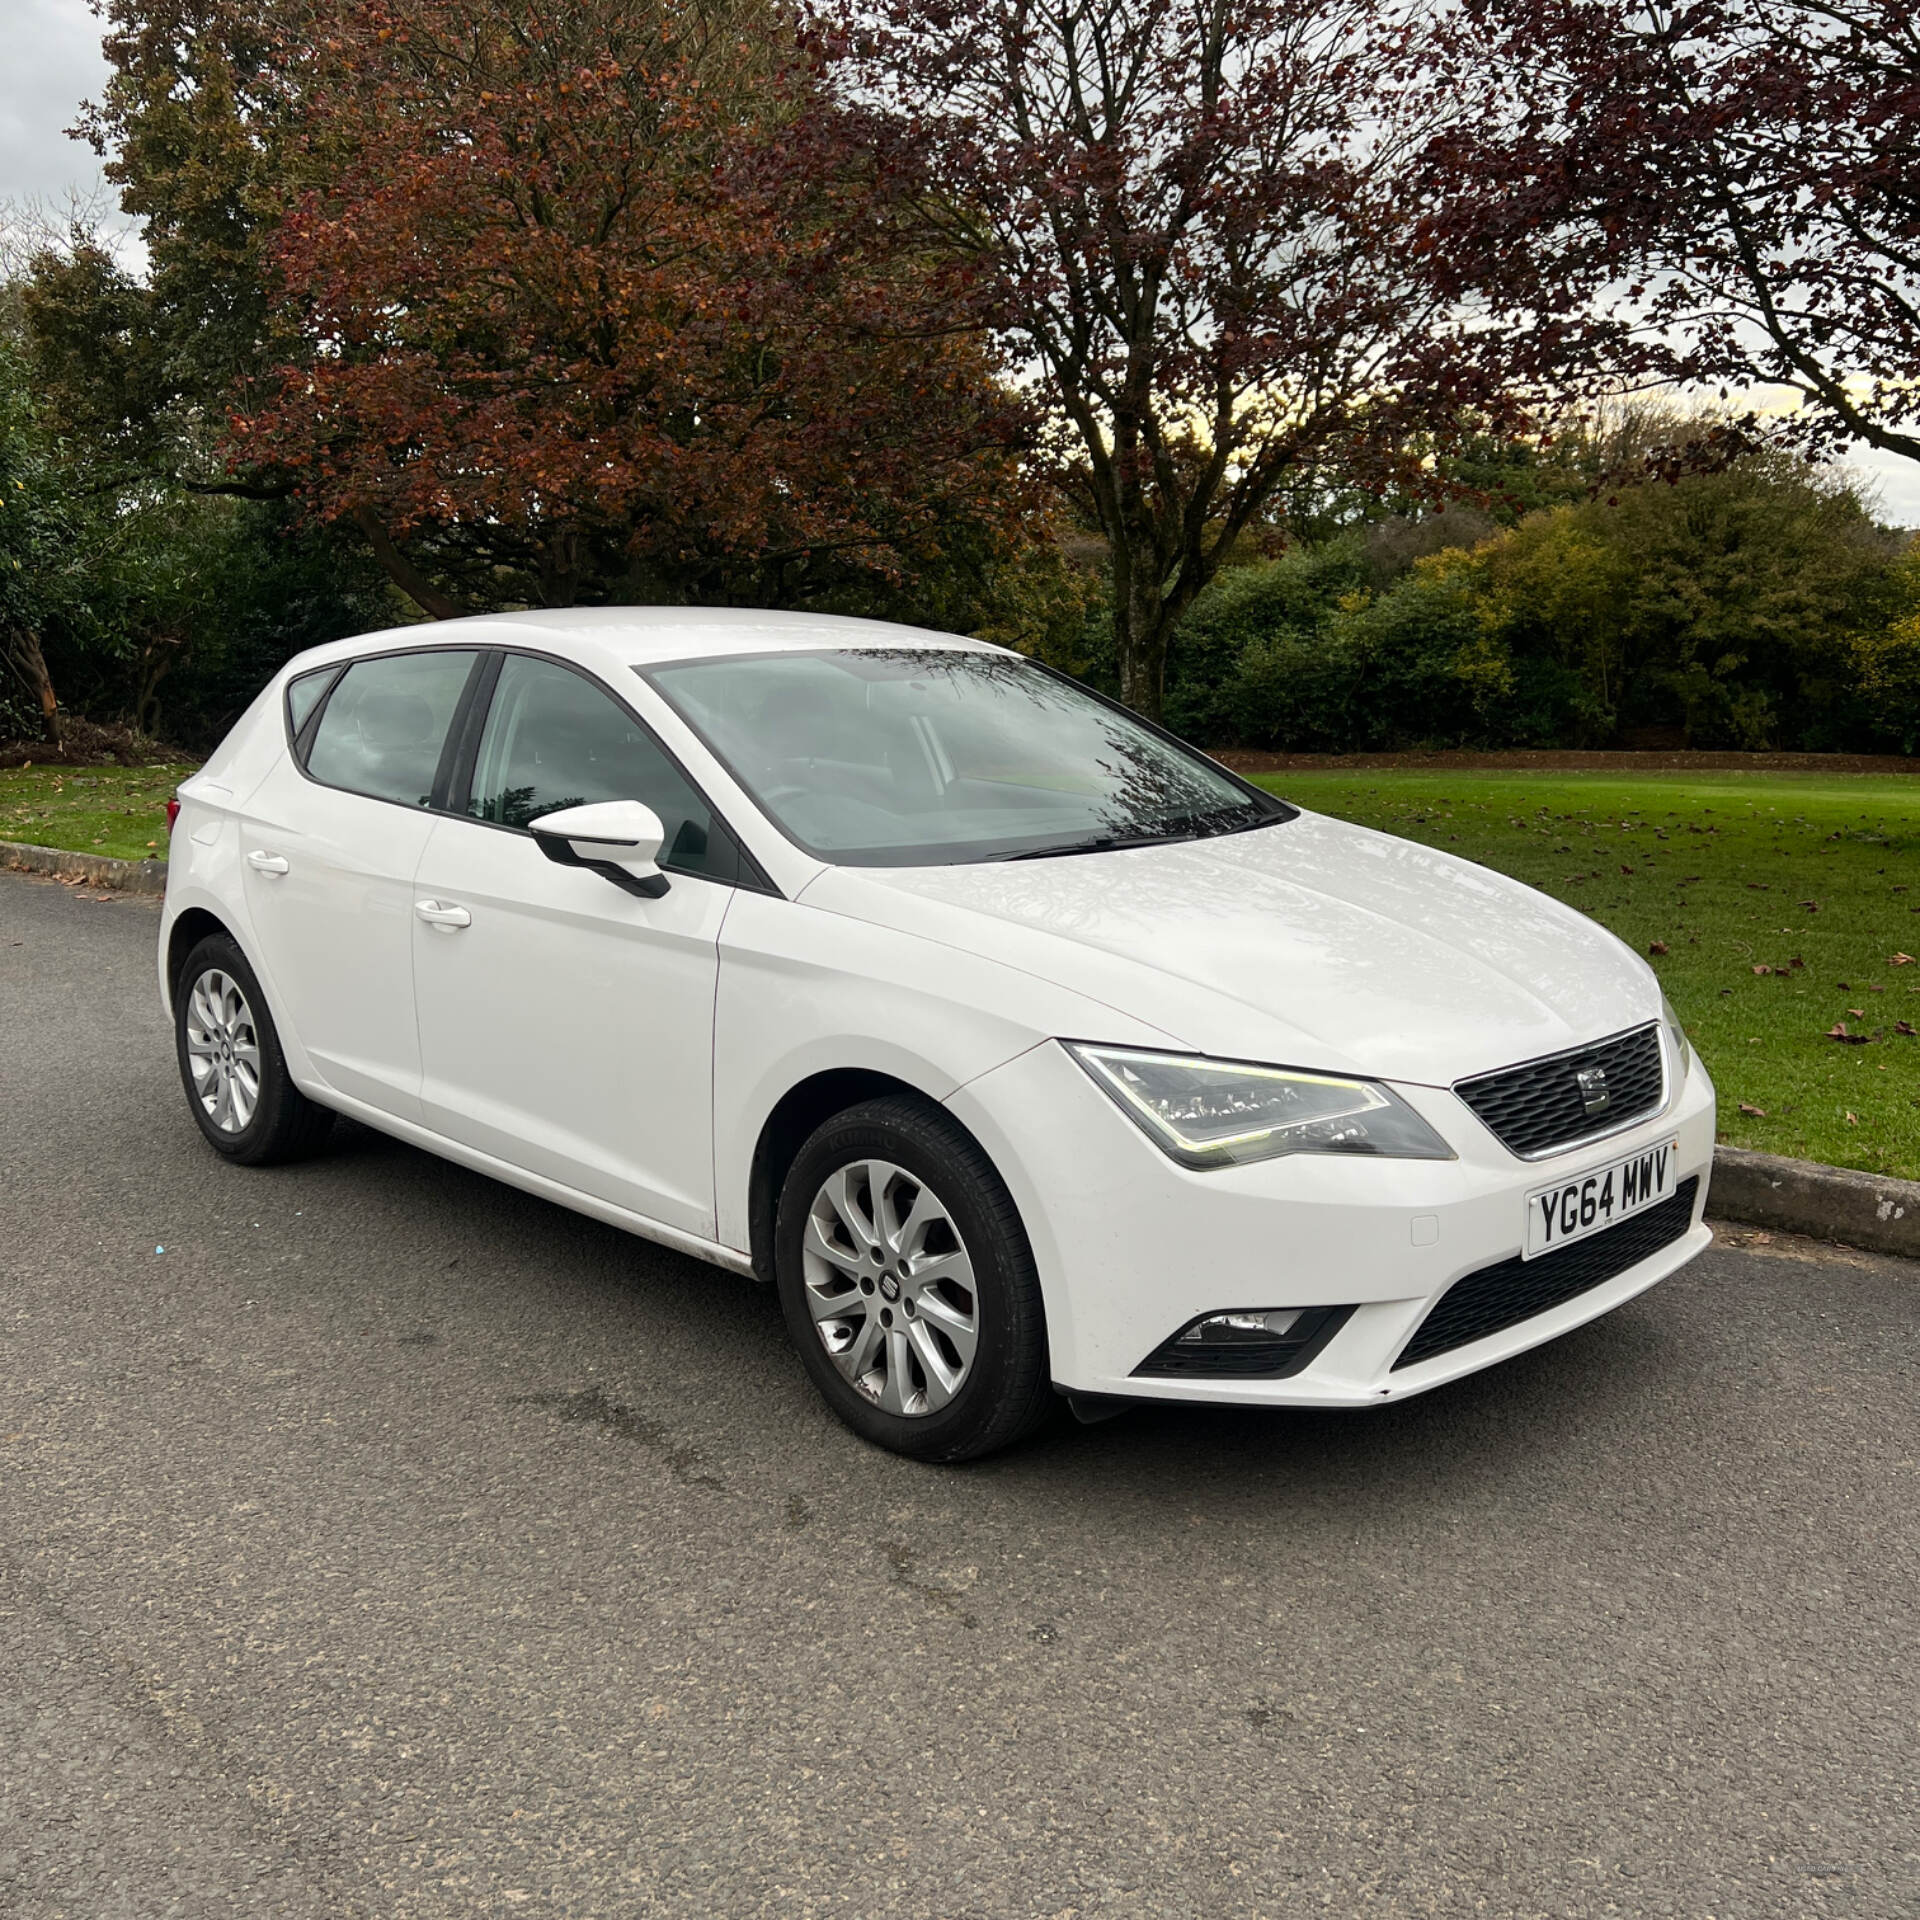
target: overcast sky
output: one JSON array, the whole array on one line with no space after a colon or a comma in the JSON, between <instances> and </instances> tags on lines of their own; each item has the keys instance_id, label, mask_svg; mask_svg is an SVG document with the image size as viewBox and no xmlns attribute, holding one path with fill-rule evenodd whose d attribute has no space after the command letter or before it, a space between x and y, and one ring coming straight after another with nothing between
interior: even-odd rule
<instances>
[{"instance_id":1,"label":"overcast sky","mask_svg":"<svg viewBox=\"0 0 1920 1920\"><path fill-rule=\"evenodd\" d=\"M99 53L100 24L84 0L0 0L8 22L0 74L0 202L38 203L58 212L75 193L84 196L102 188L98 161L86 144L66 137L82 101L99 93L106 69ZM1861 479L1877 487L1884 515L1899 525L1920 526L1920 463L1863 452L1853 463Z\"/></svg>"},{"instance_id":2,"label":"overcast sky","mask_svg":"<svg viewBox=\"0 0 1920 1920\"><path fill-rule=\"evenodd\" d=\"M99 163L86 144L66 138L64 129L73 123L83 99L98 94L106 69L99 50L101 26L83 0L1 0L8 24L0 66L0 200L63 202L72 190L88 191L100 185Z\"/></svg>"}]
</instances>

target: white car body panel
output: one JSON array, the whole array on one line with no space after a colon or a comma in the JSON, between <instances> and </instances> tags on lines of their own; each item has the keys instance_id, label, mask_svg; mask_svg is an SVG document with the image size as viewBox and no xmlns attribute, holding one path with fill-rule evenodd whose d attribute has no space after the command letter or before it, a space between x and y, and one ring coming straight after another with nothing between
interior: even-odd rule
<instances>
[{"instance_id":1,"label":"white car body panel","mask_svg":"<svg viewBox=\"0 0 1920 1920\"><path fill-rule=\"evenodd\" d=\"M1089 1395L1362 1405L1429 1387L1531 1344L1531 1321L1510 1330L1483 1360L1460 1360L1464 1349L1394 1375L1390 1363L1429 1305L1459 1277L1517 1254L1525 1241L1525 1170L1449 1093L1403 1082L1395 1090L1457 1147L1457 1161L1422 1161L1301 1153L1244 1166L1198 1172L1174 1165L1099 1090L1061 1046L1038 1047L952 1095L947 1104L1001 1168L1038 1243L1055 1381ZM1209 1311L1357 1304L1362 1309L1305 1372L1280 1381L1205 1381L1135 1378L1133 1368L1188 1321ZM1664 1113L1602 1143L1560 1157L1569 1177L1676 1131L1681 1139L1680 1178L1699 1177L1702 1202L1713 1149L1713 1094L1697 1068ZM1707 1244L1699 1231L1684 1248L1664 1248L1640 1283L1646 1286ZM1640 1289L1581 1295L1565 1330Z\"/></svg>"},{"instance_id":2,"label":"white car body panel","mask_svg":"<svg viewBox=\"0 0 1920 1920\"><path fill-rule=\"evenodd\" d=\"M933 867L828 869L806 889L805 901L962 947L991 950L1044 977L1070 982L1175 1034L1196 1052L1443 1085L1478 1072L1558 1051L1649 1018L1659 996L1649 967L1589 918L1501 875L1416 844L1305 812L1289 823L1198 841L1039 861Z\"/></svg>"},{"instance_id":3,"label":"white car body panel","mask_svg":"<svg viewBox=\"0 0 1920 1920\"><path fill-rule=\"evenodd\" d=\"M259 951L269 957L262 979L290 1008L312 1071L322 1086L405 1120L420 1121L420 1046L412 1001L413 872L435 828L434 815L312 783L284 753L240 811L240 877Z\"/></svg>"},{"instance_id":4,"label":"white car body panel","mask_svg":"<svg viewBox=\"0 0 1920 1920\"><path fill-rule=\"evenodd\" d=\"M885 1077L940 1103L973 1134L1008 1184L1036 1254L1055 1383L1076 1393L1253 1404L1368 1405L1420 1391L1566 1331L1649 1286L1698 1252L1713 1136L1712 1084L1665 1036L1668 1100L1631 1128L1530 1163L1505 1149L1450 1085L1660 1020L1659 986L1647 964L1583 915L1466 860L1310 814L1218 839L1022 862L891 868L830 865L788 840L635 667L711 654L848 646L981 648L981 643L876 623L746 612L610 609L449 622L336 642L289 662L201 771L182 785L160 942L161 992L182 915L210 915L231 931L261 976L295 1083L320 1102L508 1183L739 1272L751 1270L750 1190L757 1144L781 1099L815 1075L852 1070ZM661 900L636 899L590 871L554 865L521 833L319 786L292 759L282 715L285 683L317 666L383 652L478 645L547 653L585 670L641 716L703 790L773 890L677 874ZM1068 1039L1211 1055L1383 1079L1455 1149L1452 1161L1304 1154L1197 1172L1176 1164L1114 1105L1060 1043ZM1692 1227L1641 1264L1489 1339L1395 1370L1404 1341L1454 1281L1520 1250L1527 1190L1672 1135L1697 1189ZM1357 1309L1304 1371L1277 1379L1143 1378L1132 1371L1155 1346L1202 1312L1328 1305ZM420 901L459 904L470 922L452 933L419 918ZM249 852L286 859L284 875L248 866Z\"/></svg>"},{"instance_id":5,"label":"white car body panel","mask_svg":"<svg viewBox=\"0 0 1920 1920\"><path fill-rule=\"evenodd\" d=\"M1172 1036L1053 983L1014 971L1001 960L888 929L863 927L805 904L742 892L723 929L715 1072L716 1160L720 1176L719 1237L730 1246L748 1247L746 1207L752 1156L766 1117L788 1091L817 1073L852 1069L885 1074L937 1101L1058 1033L1090 1026L1130 1044L1165 1047Z\"/></svg>"},{"instance_id":6,"label":"white car body panel","mask_svg":"<svg viewBox=\"0 0 1920 1920\"><path fill-rule=\"evenodd\" d=\"M527 835L464 819L439 818L418 867L409 902L457 901L471 923L449 929L412 916L410 938L421 1064L421 1119L440 1134L634 1212L710 1240L714 1234L712 1135L713 1028L719 933L735 891L702 878L682 876L658 899L638 898L588 870L553 864Z\"/></svg>"}]
</instances>

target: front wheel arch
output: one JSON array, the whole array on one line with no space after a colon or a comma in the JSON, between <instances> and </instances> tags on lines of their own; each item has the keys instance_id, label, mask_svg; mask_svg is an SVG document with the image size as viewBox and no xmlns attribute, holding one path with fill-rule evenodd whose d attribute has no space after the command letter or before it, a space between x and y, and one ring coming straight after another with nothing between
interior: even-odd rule
<instances>
[{"instance_id":1,"label":"front wheel arch","mask_svg":"<svg viewBox=\"0 0 1920 1920\"><path fill-rule=\"evenodd\" d=\"M839 1418L868 1441L923 1461L952 1464L991 1453L1029 1434L1045 1419L1052 1397L1045 1305L1025 1224L1004 1180L972 1134L938 1103L910 1091L884 1096L832 1114L810 1134L788 1169L776 1217L775 1280L787 1329L806 1372ZM895 1200L890 1221L876 1187L849 1208L837 1199L839 1253L814 1236L819 1202L851 1166L867 1174L884 1162L889 1190L897 1176L917 1191L910 1204ZM866 1346L828 1341L842 1299L858 1311L870 1338L884 1325L893 1357L878 1388L859 1371ZM948 1237L926 1267L911 1251L908 1233L927 1199ZM915 1299L946 1356L940 1361L914 1338ZM815 1292L822 1277L808 1269L822 1251L839 1291ZM942 1321L955 1334L968 1327L961 1349L937 1339ZM889 1391L901 1371L913 1387L906 1405ZM948 1267L956 1255L961 1262L958 1297ZM944 1308L936 1321L933 1303L944 1294ZM934 1375L948 1391L935 1397Z\"/></svg>"},{"instance_id":2,"label":"front wheel arch","mask_svg":"<svg viewBox=\"0 0 1920 1920\"><path fill-rule=\"evenodd\" d=\"M769 1285L775 1280L774 1231L779 1199L789 1171L803 1144L823 1122L855 1106L891 1096L905 1096L937 1107L941 1104L921 1088L892 1074L870 1069L845 1068L817 1072L796 1083L777 1102L761 1126L750 1165L748 1200L749 1250L755 1277Z\"/></svg>"}]
</instances>

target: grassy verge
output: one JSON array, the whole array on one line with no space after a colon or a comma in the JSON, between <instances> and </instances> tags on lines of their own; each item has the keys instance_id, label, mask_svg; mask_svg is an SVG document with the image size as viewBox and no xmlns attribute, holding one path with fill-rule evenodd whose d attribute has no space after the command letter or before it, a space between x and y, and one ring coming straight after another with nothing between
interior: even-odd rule
<instances>
[{"instance_id":1,"label":"grassy verge","mask_svg":"<svg viewBox=\"0 0 1920 1920\"><path fill-rule=\"evenodd\" d=\"M1734 1145L1920 1179L1920 1040L1898 1030L1920 1027L1920 964L1896 964L1895 955L1920 953L1920 781L1902 777L1695 773L1658 775L1373 771L1263 775L1258 782L1304 806L1447 849L1524 881L1583 910L1647 955L1719 1088L1721 1139ZM1859 1044L1829 1037L1836 1025L1868 1038Z\"/></svg>"},{"instance_id":2,"label":"grassy verge","mask_svg":"<svg viewBox=\"0 0 1920 1920\"><path fill-rule=\"evenodd\" d=\"M0 770L0 839L133 860L166 855L165 801L193 767L183 764L166 766L77 768L58 766Z\"/></svg>"},{"instance_id":3,"label":"grassy verge","mask_svg":"<svg viewBox=\"0 0 1920 1920\"><path fill-rule=\"evenodd\" d=\"M1695 773L1663 775L1373 770L1262 776L1259 783L1317 810L1449 849L1527 882L1587 912L1651 957L1721 1093L1721 1138L1736 1145L1920 1179L1920 1038L1901 1034L1901 1023L1920 1030L1920 964L1895 964L1895 955L1920 953L1920 782L1906 777ZM165 854L164 803L189 766L0 769L0 838L133 859ZM1837 1024L1865 1041L1830 1038Z\"/></svg>"}]
</instances>

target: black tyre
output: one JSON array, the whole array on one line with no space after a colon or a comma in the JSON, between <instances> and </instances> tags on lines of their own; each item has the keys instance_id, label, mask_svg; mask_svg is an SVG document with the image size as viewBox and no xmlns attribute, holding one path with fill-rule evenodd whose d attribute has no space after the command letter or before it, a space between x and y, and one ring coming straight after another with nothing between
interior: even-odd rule
<instances>
[{"instance_id":1,"label":"black tyre","mask_svg":"<svg viewBox=\"0 0 1920 1920\"><path fill-rule=\"evenodd\" d=\"M242 1164L263 1165L308 1155L324 1141L335 1116L303 1095L293 1083L258 979L238 946L228 935L210 935L193 947L175 983L173 998L177 1058L190 1109L204 1137L222 1156Z\"/></svg>"},{"instance_id":2,"label":"black tyre","mask_svg":"<svg viewBox=\"0 0 1920 1920\"><path fill-rule=\"evenodd\" d=\"M775 1228L775 1276L790 1336L821 1393L850 1427L874 1443L922 1460L953 1463L1004 1448L1031 1431L1047 1414L1052 1400L1042 1299L1026 1234L1007 1189L979 1147L938 1107L902 1095L865 1103L824 1122L800 1149L782 1188Z\"/></svg>"}]
</instances>

